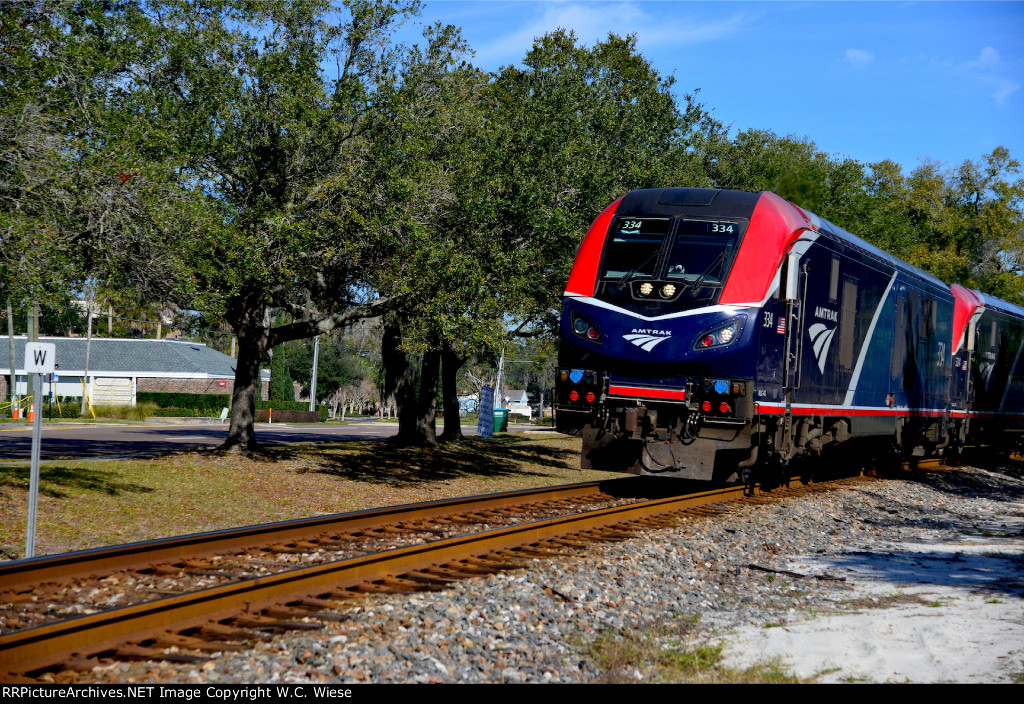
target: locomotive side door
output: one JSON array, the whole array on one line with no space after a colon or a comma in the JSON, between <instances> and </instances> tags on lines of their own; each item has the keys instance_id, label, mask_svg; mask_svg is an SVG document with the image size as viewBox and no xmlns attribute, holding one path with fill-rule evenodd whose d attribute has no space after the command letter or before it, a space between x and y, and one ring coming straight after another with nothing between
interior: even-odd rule
<instances>
[{"instance_id":1,"label":"locomotive side door","mask_svg":"<svg viewBox=\"0 0 1024 704\"><path fill-rule=\"evenodd\" d=\"M801 262L806 249L794 247L787 257L785 284L785 335L784 346L783 390L785 405L777 448L783 460L788 461L796 451L793 442L792 406L794 393L800 387L801 361L803 352L804 306L807 293L807 266Z\"/></svg>"},{"instance_id":2,"label":"locomotive side door","mask_svg":"<svg viewBox=\"0 0 1024 704\"><path fill-rule=\"evenodd\" d=\"M785 306L786 325L784 346L785 350L783 386L786 397L787 417L790 413L793 393L800 385L803 332L804 325L803 302L806 298L807 280L807 266L801 264L802 252L795 249L788 256L786 271Z\"/></svg>"}]
</instances>

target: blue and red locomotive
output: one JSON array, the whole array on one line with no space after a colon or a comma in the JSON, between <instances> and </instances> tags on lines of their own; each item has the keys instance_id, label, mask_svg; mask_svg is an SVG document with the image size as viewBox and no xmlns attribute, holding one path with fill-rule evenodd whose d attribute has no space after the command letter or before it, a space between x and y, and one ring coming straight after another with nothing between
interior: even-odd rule
<instances>
[{"instance_id":1,"label":"blue and red locomotive","mask_svg":"<svg viewBox=\"0 0 1024 704\"><path fill-rule=\"evenodd\" d=\"M634 190L608 207L594 222L582 242L564 295L557 394L559 430L583 435L582 467L725 482L746 479L758 470L785 470L792 462L857 449L869 454L936 455L959 449L975 431L987 436L1024 427L1024 371L1020 368L1024 310L958 286L953 287L773 194L694 188Z\"/></svg>"}]
</instances>

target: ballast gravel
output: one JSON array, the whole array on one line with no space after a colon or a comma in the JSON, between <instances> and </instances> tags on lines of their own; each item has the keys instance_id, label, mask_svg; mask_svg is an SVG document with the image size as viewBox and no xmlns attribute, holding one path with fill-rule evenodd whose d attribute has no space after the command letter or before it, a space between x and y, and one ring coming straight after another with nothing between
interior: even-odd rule
<instances>
[{"instance_id":1,"label":"ballast gravel","mask_svg":"<svg viewBox=\"0 0 1024 704\"><path fill-rule=\"evenodd\" d=\"M628 640L684 650L704 644L721 644L734 667L748 667L751 634L778 628L793 633L824 615L842 621L870 611L898 623L905 593L934 585L963 589L964 603L991 605L999 636L974 669L917 668L912 675L886 672L844 675L843 664L809 665L786 658L802 651L798 644L782 654L782 667L813 681L935 681L1008 682L1024 680L1024 464L1005 460L977 468L921 473L901 480L875 481L779 502L741 507L714 518L691 518L676 528L653 530L635 539L593 546L566 558L538 560L527 568L457 583L444 591L366 596L317 632L289 632L246 651L219 655L205 663L184 665L161 662L112 663L78 675L75 682L116 683L582 683L604 681L665 681L643 660L609 673L594 644ZM903 570L871 575L871 560L920 554L941 545L945 561L928 566L924 577ZM972 577L952 579L953 563L969 554L994 557ZM956 608L956 597L946 598L933 612L938 618ZM984 639L985 607L969 621ZM972 634L956 633L957 641L970 640ZM862 569L848 567L852 555Z\"/></svg>"}]
</instances>

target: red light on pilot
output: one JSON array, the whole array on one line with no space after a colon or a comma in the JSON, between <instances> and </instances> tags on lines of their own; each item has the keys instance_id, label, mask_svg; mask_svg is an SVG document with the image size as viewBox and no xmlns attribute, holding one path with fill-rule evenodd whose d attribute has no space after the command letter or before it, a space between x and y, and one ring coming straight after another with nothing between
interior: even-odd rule
<instances>
[{"instance_id":1,"label":"red light on pilot","mask_svg":"<svg viewBox=\"0 0 1024 704\"><path fill-rule=\"evenodd\" d=\"M579 399L579 395L576 390L572 390L569 395L569 399L572 401L576 401Z\"/></svg>"},{"instance_id":2,"label":"red light on pilot","mask_svg":"<svg viewBox=\"0 0 1024 704\"><path fill-rule=\"evenodd\" d=\"M586 395L586 401L591 403L594 402L595 398L596 398L594 393L589 391Z\"/></svg>"},{"instance_id":3,"label":"red light on pilot","mask_svg":"<svg viewBox=\"0 0 1024 704\"><path fill-rule=\"evenodd\" d=\"M704 401L701 407L703 411L707 412L711 410L711 402L709 401Z\"/></svg>"},{"instance_id":4,"label":"red light on pilot","mask_svg":"<svg viewBox=\"0 0 1024 704\"><path fill-rule=\"evenodd\" d=\"M726 413L730 412L731 409L727 402L722 402L719 407L719 411L722 413Z\"/></svg>"}]
</instances>

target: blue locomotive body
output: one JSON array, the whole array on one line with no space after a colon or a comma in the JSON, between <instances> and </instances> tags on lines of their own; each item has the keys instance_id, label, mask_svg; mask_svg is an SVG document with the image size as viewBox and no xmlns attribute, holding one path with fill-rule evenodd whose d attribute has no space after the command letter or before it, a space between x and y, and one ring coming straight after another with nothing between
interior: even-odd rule
<instances>
[{"instance_id":1,"label":"blue locomotive body","mask_svg":"<svg viewBox=\"0 0 1024 704\"><path fill-rule=\"evenodd\" d=\"M934 455L965 443L970 427L976 364L970 350L953 350L968 316L955 292L939 280L773 194L672 188L635 191L612 204L597 218L582 243L564 296L557 396L559 430L583 435L583 467L732 482L756 470L783 469L797 459L819 457L856 443L876 453L898 452L910 456ZM1019 367L1024 311L989 301L988 315L1008 314L1018 327L1003 323L1003 361L991 369ZM999 407L1002 414L1017 412L1022 394L1012 389Z\"/></svg>"}]
</instances>

